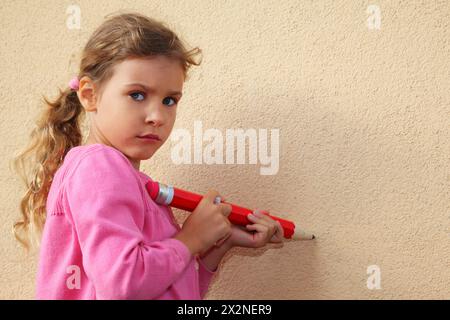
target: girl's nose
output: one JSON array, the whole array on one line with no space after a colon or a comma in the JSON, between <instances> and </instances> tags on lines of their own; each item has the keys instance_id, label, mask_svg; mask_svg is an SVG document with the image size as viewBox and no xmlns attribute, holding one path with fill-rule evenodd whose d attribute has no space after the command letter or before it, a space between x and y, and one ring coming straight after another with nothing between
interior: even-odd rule
<instances>
[{"instance_id":1,"label":"girl's nose","mask_svg":"<svg viewBox=\"0 0 450 320\"><path fill-rule=\"evenodd\" d=\"M149 123L155 126L160 126L165 123L164 122L165 117L163 109L163 106L156 106L154 105L149 107L149 110L146 116L146 123Z\"/></svg>"}]
</instances>

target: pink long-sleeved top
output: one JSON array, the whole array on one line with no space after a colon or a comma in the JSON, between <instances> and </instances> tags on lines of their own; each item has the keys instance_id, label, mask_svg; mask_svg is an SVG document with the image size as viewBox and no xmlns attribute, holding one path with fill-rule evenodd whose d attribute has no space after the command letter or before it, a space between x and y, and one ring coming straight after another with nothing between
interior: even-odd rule
<instances>
[{"instance_id":1,"label":"pink long-sleeved top","mask_svg":"<svg viewBox=\"0 0 450 320\"><path fill-rule=\"evenodd\" d=\"M217 273L217 269L212 271L208 269L198 255L193 256L186 245L173 237L181 229L175 219L170 207L159 205L152 200L145 189L145 183L151 178L133 167L125 155L116 149L102 144L93 144L74 147L69 150L62 165L56 172L51 185L46 205L47 216L42 236L36 282L36 299L181 299L198 300L204 298L212 277Z\"/></svg>"}]
</instances>

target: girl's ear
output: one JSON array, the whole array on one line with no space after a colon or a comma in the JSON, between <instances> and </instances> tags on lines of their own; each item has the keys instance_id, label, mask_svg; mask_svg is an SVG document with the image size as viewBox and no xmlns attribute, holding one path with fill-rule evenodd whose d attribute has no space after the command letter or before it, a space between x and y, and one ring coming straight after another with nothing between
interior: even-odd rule
<instances>
[{"instance_id":1,"label":"girl's ear","mask_svg":"<svg viewBox=\"0 0 450 320\"><path fill-rule=\"evenodd\" d=\"M97 110L96 101L96 97L95 86L93 82L89 77L85 76L84 76L80 79L79 84L79 88L77 92L78 97L82 105L86 112L90 112L95 111Z\"/></svg>"}]
</instances>

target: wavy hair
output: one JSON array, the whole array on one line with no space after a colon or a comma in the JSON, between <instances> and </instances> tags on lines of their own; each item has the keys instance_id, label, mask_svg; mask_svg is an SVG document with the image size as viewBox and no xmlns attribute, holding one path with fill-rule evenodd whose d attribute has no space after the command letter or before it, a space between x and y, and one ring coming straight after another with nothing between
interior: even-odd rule
<instances>
[{"instance_id":1,"label":"wavy hair","mask_svg":"<svg viewBox=\"0 0 450 320\"><path fill-rule=\"evenodd\" d=\"M81 145L83 141L81 126L85 117L85 111L79 100L76 92L68 87L64 89L59 88L59 93L53 102L42 95L44 108L40 114L30 135L29 144L15 155L12 163L15 171L18 173L26 187L26 191L20 201L21 219L13 224L13 233L17 240L28 250L31 244L39 245L46 218L46 203L52 180L55 173L61 165L66 154L71 148ZM148 57L160 55L175 59L181 63L186 80L188 76L188 70L193 65L200 66L201 60L197 62L194 58L202 52L198 47L188 50L182 40L168 27L164 23L135 12L125 12L107 15L101 25L96 29L88 40L82 52L78 77L89 76L99 89L113 76L113 66L129 58L136 57Z\"/></svg>"}]
</instances>

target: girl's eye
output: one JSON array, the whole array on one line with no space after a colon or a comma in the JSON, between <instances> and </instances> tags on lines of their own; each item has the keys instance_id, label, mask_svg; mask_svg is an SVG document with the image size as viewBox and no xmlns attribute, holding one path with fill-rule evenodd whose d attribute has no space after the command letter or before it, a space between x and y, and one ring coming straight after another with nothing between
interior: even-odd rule
<instances>
[{"instance_id":1,"label":"girl's eye","mask_svg":"<svg viewBox=\"0 0 450 320\"><path fill-rule=\"evenodd\" d=\"M137 91L130 94L131 97L132 95L133 100L138 101L143 101L145 98L145 94L144 94L141 92ZM166 105L170 106L174 106L173 105L177 104L178 101L175 99L171 97L167 97L163 99L163 103L169 103ZM169 100L170 102L171 99L173 102L174 103L170 104ZM143 98L139 98L140 95Z\"/></svg>"},{"instance_id":2,"label":"girl's eye","mask_svg":"<svg viewBox=\"0 0 450 320\"><path fill-rule=\"evenodd\" d=\"M141 101L144 99L140 99L136 100L133 98L139 95L143 97L145 96L140 92L134 92L129 95L132 96L133 100L137 101Z\"/></svg>"},{"instance_id":3,"label":"girl's eye","mask_svg":"<svg viewBox=\"0 0 450 320\"><path fill-rule=\"evenodd\" d=\"M171 97L167 97L165 98L164 98L163 102L165 102L169 100L175 101L174 102L174 103L169 106L173 106L173 105L177 104L177 100Z\"/></svg>"}]
</instances>

